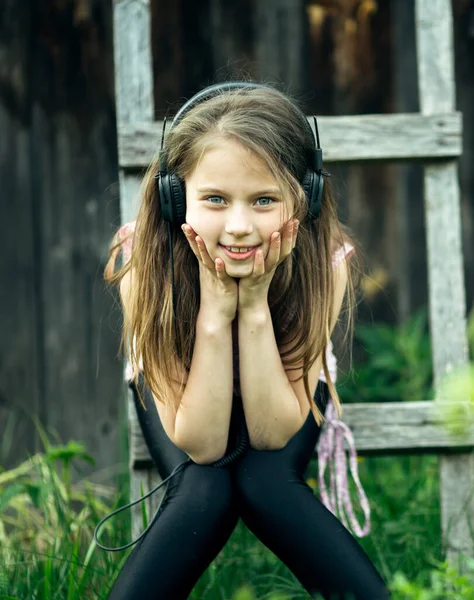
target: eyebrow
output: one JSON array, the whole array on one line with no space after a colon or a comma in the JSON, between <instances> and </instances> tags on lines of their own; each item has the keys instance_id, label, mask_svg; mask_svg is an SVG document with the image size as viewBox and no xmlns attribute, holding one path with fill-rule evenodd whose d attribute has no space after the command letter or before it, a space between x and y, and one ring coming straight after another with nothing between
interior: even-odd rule
<instances>
[{"instance_id":1,"label":"eyebrow","mask_svg":"<svg viewBox=\"0 0 474 600\"><path fill-rule=\"evenodd\" d=\"M280 188L269 188L250 194L253 196L261 196L267 194L281 194ZM197 190L199 192L213 193L217 194L228 195L225 191L212 187L198 187Z\"/></svg>"}]
</instances>

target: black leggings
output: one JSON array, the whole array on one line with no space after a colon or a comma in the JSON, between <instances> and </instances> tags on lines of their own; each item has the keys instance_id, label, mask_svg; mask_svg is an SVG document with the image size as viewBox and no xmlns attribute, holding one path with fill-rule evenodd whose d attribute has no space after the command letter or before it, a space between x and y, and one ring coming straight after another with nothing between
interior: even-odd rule
<instances>
[{"instance_id":1,"label":"black leggings","mask_svg":"<svg viewBox=\"0 0 474 600\"><path fill-rule=\"evenodd\" d=\"M186 600L202 574L226 543L241 516L246 526L288 567L311 595L319 593L326 599L380 600L390 598L382 579L357 541L321 502L305 482L303 476L321 431L310 411L304 424L283 449L275 451L259 451L251 448L234 462L223 468L191 463L170 480L167 496L158 517L147 534L132 551L118 576L108 600ZM189 457L170 441L163 428L151 394L145 386L141 393L148 411L144 410L134 389L135 403L140 423L152 458L161 477L166 478L177 465ZM243 417L240 399L235 398L229 440L235 435L237 421ZM324 409L328 396L328 388L324 382L319 382L315 398L320 408Z\"/></svg>"}]
</instances>

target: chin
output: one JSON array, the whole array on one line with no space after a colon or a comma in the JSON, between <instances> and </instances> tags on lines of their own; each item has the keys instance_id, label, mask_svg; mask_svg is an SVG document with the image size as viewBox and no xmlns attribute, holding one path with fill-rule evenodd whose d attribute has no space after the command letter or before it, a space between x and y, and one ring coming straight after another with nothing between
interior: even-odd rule
<instances>
[{"instance_id":1,"label":"chin","mask_svg":"<svg viewBox=\"0 0 474 600\"><path fill-rule=\"evenodd\" d=\"M237 268L233 267L235 268L229 267L226 263L225 268L226 266L226 271L229 276L234 278L237 279L248 276L252 272L252 268L251 267L243 268L245 267Z\"/></svg>"},{"instance_id":2,"label":"chin","mask_svg":"<svg viewBox=\"0 0 474 600\"><path fill-rule=\"evenodd\" d=\"M226 269L229 276L237 280L241 278L249 277L251 275L252 271L252 267L237 269L227 269L227 265Z\"/></svg>"}]
</instances>

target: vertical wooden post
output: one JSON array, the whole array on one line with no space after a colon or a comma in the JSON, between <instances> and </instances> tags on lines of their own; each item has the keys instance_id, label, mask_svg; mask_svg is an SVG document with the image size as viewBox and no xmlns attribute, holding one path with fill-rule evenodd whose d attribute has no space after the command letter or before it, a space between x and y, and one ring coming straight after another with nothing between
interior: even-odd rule
<instances>
[{"instance_id":1,"label":"vertical wooden post","mask_svg":"<svg viewBox=\"0 0 474 600\"><path fill-rule=\"evenodd\" d=\"M256 45L256 55L260 79L278 83L285 82L290 93L299 93L307 89L307 80L309 72L309 30L308 21L305 13L306 3L302 0L257 0L255 7L255 27L260 32L255 41Z\"/></svg>"},{"instance_id":2,"label":"vertical wooden post","mask_svg":"<svg viewBox=\"0 0 474 600\"><path fill-rule=\"evenodd\" d=\"M154 118L153 83L150 18L150 0L114 0L114 46L117 126L135 122L152 122ZM131 199L138 199L139 177L120 168L120 202L122 223L135 219L136 207ZM147 491L160 480L152 465L140 470L135 468L133 452L131 451L129 468L130 474L130 489L131 501L137 498ZM127 391L129 441L137 434L141 435L131 391ZM137 537L142 530L141 519L141 502L132 508L132 538ZM159 494L154 494L147 501L149 520L155 510L160 498Z\"/></svg>"},{"instance_id":3,"label":"vertical wooden post","mask_svg":"<svg viewBox=\"0 0 474 600\"><path fill-rule=\"evenodd\" d=\"M425 188L424 192L427 238L429 294L431 337L435 386L438 391L442 376L456 367L467 363L468 357L465 310L465 290L462 263L459 186L457 171L457 161L425 164ZM455 111L455 85L453 61L452 9L450 0L416 0L417 55L420 108L422 114L449 113ZM474 454L470 452L465 454L440 455L441 518L443 538L448 559L455 560L461 552L472 555L474 547L470 520L474 515Z\"/></svg>"}]
</instances>

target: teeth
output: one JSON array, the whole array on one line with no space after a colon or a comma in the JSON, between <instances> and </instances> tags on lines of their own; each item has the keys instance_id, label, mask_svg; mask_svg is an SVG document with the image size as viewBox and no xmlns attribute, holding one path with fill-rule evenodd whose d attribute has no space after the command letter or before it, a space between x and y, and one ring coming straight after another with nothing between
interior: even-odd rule
<instances>
[{"instance_id":1,"label":"teeth","mask_svg":"<svg viewBox=\"0 0 474 600\"><path fill-rule=\"evenodd\" d=\"M232 252L238 253L242 253L247 252L253 248L247 248L229 247L224 247L227 249Z\"/></svg>"}]
</instances>

